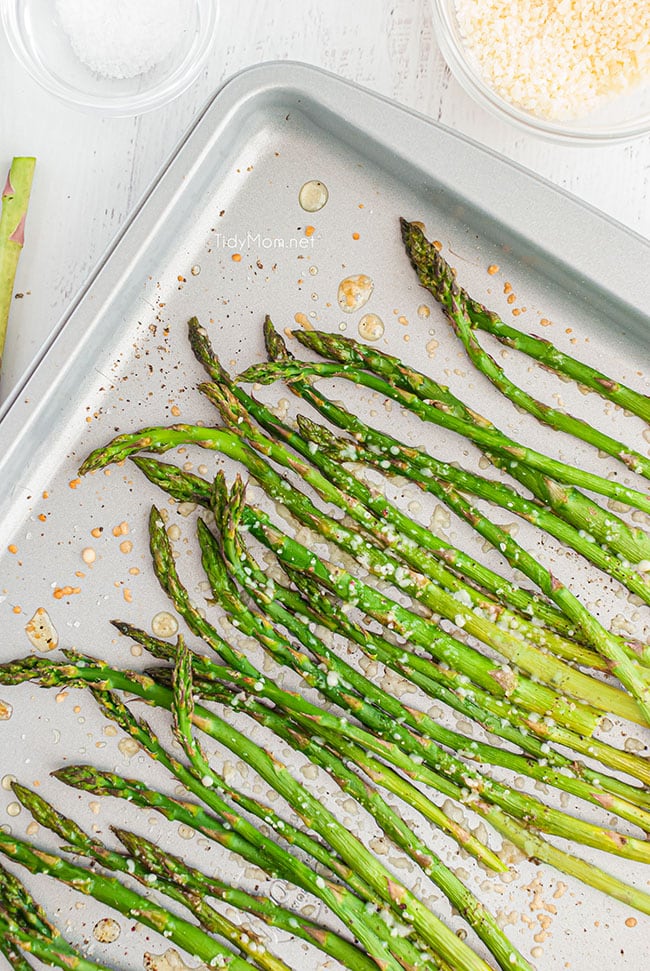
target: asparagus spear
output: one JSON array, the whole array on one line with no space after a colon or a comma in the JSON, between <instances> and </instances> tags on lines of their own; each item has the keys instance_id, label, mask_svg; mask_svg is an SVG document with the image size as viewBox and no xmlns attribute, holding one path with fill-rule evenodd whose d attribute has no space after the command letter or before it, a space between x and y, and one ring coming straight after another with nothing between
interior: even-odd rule
<instances>
[{"instance_id":1,"label":"asparagus spear","mask_svg":"<svg viewBox=\"0 0 650 971\"><path fill-rule=\"evenodd\" d=\"M47 874L129 917L135 917L143 924L171 939L190 954L208 963L216 959L223 966L242 971L251 966L198 927L172 914L149 899L138 894L113 877L108 877L67 861L51 852L41 851L16 837L0 832L0 853L18 863L32 873ZM73 964L75 958L66 952L66 959ZM80 965L80 971L86 971Z\"/></svg>"},{"instance_id":2,"label":"asparagus spear","mask_svg":"<svg viewBox=\"0 0 650 971\"><path fill-rule=\"evenodd\" d=\"M609 510L604 510L582 493L521 464L515 466L500 453L486 451L486 455L493 464L519 481L539 500L576 528L584 530L613 552L632 562L638 562L650 557L650 536L640 528L633 528ZM298 331L294 335L298 341L324 357L370 371L389 383L422 399L439 401L459 418L475 422L486 428L495 428L493 424L426 375L405 365L397 358L341 335L318 331L308 332Z\"/></svg>"},{"instance_id":3,"label":"asparagus spear","mask_svg":"<svg viewBox=\"0 0 650 971\"><path fill-rule=\"evenodd\" d=\"M204 930L222 937L246 955L248 959L265 971L290 971L287 965L268 950L261 939L250 929L245 932L211 907L200 897L183 891L174 883L156 876L152 882L150 872L139 863L108 849L99 841L91 839L78 825L55 810L53 806L36 793L15 782L12 787L18 799L38 823L54 832L70 844L76 853L93 859L108 869L132 876L146 887L162 893L180 903L192 912Z\"/></svg>"},{"instance_id":4,"label":"asparagus spear","mask_svg":"<svg viewBox=\"0 0 650 971\"><path fill-rule=\"evenodd\" d=\"M236 380L246 383L270 384L279 379L289 380L310 377L344 377L403 404L424 420L457 433L484 448L501 452L515 465L521 463L561 481L584 488L635 507L645 512L650 512L650 498L647 494L555 459L519 443L500 432L457 417L440 402L428 402L392 386L371 374L343 365L295 360L278 363L265 362L249 367Z\"/></svg>"},{"instance_id":5,"label":"asparagus spear","mask_svg":"<svg viewBox=\"0 0 650 971\"><path fill-rule=\"evenodd\" d=\"M555 348L548 340L523 333L502 321L497 314L487 309L456 284L453 272L444 259L427 241L420 229L412 223L400 218L403 239L413 266L422 284L446 309L452 306L452 295L473 328L478 328L494 335L503 343L520 351L541 362L544 367L569 377L650 423L650 398L608 377L603 373Z\"/></svg>"},{"instance_id":6,"label":"asparagus spear","mask_svg":"<svg viewBox=\"0 0 650 971\"><path fill-rule=\"evenodd\" d=\"M36 159L31 157L15 157L12 162L2 194L2 208L0 218L0 369L6 335L15 277L19 259L24 243L26 217Z\"/></svg>"}]
</instances>

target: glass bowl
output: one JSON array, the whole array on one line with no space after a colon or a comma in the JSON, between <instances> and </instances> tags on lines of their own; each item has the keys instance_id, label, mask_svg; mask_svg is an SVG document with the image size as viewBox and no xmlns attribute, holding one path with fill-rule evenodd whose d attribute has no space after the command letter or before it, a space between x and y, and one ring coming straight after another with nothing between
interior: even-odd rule
<instances>
[{"instance_id":1,"label":"glass bowl","mask_svg":"<svg viewBox=\"0 0 650 971\"><path fill-rule=\"evenodd\" d=\"M61 100L80 109L105 115L118 116L136 115L156 108L170 101L187 88L197 76L207 57L214 37L218 8L217 0L193 0L188 5L192 13L169 54L146 72L130 78L112 78L95 73L78 58L61 23L54 0L0 0L2 22L12 51L29 73L41 86Z\"/></svg>"},{"instance_id":2,"label":"glass bowl","mask_svg":"<svg viewBox=\"0 0 650 971\"><path fill-rule=\"evenodd\" d=\"M650 83L646 83L632 89L627 93L615 97L588 115L564 121L537 116L505 99L489 85L482 75L478 63L467 48L458 23L455 0L432 0L433 20L435 36L445 59L456 79L471 97L494 114L526 130L552 139L574 144L609 144L634 138L650 132Z\"/></svg>"}]
</instances>

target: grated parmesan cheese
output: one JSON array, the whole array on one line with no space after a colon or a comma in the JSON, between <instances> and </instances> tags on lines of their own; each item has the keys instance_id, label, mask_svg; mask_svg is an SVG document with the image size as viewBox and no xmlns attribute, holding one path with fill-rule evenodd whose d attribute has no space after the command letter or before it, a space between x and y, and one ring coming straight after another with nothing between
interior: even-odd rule
<instances>
[{"instance_id":1,"label":"grated parmesan cheese","mask_svg":"<svg viewBox=\"0 0 650 971\"><path fill-rule=\"evenodd\" d=\"M590 113L615 96L650 78L650 2L646 0L454 0L459 27L469 53L477 63L484 80L504 98L535 115L560 120L580 117Z\"/></svg>"}]
</instances>

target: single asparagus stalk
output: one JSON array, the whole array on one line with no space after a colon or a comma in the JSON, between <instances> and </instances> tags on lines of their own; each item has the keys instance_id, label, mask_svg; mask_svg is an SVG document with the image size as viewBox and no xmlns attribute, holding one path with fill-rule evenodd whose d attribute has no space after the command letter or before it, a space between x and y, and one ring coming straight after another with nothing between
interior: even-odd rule
<instances>
[{"instance_id":1,"label":"single asparagus stalk","mask_svg":"<svg viewBox=\"0 0 650 971\"><path fill-rule=\"evenodd\" d=\"M74 822L61 814L38 794L14 782L12 786L17 798L39 824L51 830L67 842L75 852L98 862L106 869L132 876L143 885L164 894L191 911L203 929L210 933L219 935L247 956L250 961L265 971L290 971L287 965L268 950L262 940L250 929L245 932L215 910L199 897L184 892L174 883L154 876L141 864L107 848L100 842L92 839Z\"/></svg>"},{"instance_id":2,"label":"single asparagus stalk","mask_svg":"<svg viewBox=\"0 0 650 971\"><path fill-rule=\"evenodd\" d=\"M179 858L155 845L143 837L119 828L113 828L113 832L123 844L133 859L140 862L149 872L176 883L185 890L198 897L210 896L238 909L256 916L269 926L280 929L313 945L353 971L376 971L377 965L356 947L332 931L298 914L283 908L270 899L261 895L252 895L227 884L217 878L189 866Z\"/></svg>"},{"instance_id":3,"label":"single asparagus stalk","mask_svg":"<svg viewBox=\"0 0 650 971\"><path fill-rule=\"evenodd\" d=\"M41 851L16 837L0 832L0 853L34 873L47 874L129 917L134 917L146 926L160 933L194 956L208 963L216 959L223 966L241 971L251 966L198 927L173 914L127 887L114 877L108 877L67 861L51 852ZM75 959L66 952L67 959L71 962Z\"/></svg>"},{"instance_id":4,"label":"single asparagus stalk","mask_svg":"<svg viewBox=\"0 0 650 971\"><path fill-rule=\"evenodd\" d=\"M90 766L68 766L53 773L55 777L69 785L97 795L110 795L128 800L134 804L160 812L168 819L183 823L227 846L231 846L237 834L219 828L218 821L199 806L180 802L148 788L135 780L125 780L113 773L101 772ZM495 828L530 857L546 862L615 898L646 913L650 913L650 895L628 885L599 869L548 844L531 827L525 828L516 821L471 797L468 803L493 824ZM458 789L450 796L462 802L468 802L467 794ZM454 787L450 785L450 794Z\"/></svg>"},{"instance_id":5,"label":"single asparagus stalk","mask_svg":"<svg viewBox=\"0 0 650 971\"><path fill-rule=\"evenodd\" d=\"M523 465L514 465L500 453L486 451L486 455L493 464L515 478L538 499L577 529L583 529L613 552L629 561L638 562L650 557L650 535L639 528L633 528L609 510L604 510L585 495ZM397 358L338 334L299 331L294 335L299 341L327 358L368 370L404 391L411 392L424 400L434 400L441 403L459 418L475 422L486 428L496 428L493 424L426 375L405 365Z\"/></svg>"},{"instance_id":6,"label":"single asparagus stalk","mask_svg":"<svg viewBox=\"0 0 650 971\"><path fill-rule=\"evenodd\" d=\"M566 640L497 604L453 573L427 550L432 540L419 544L414 535L430 537L431 533L402 513L378 493L374 501L369 490L355 479L338 463L319 450L310 456L318 471L298 459L280 442L272 441L253 426L248 414L227 387L208 384L199 387L215 405L229 428L254 448L278 464L295 472L323 498L338 506L368 533L380 549L389 548L392 555L398 556L412 567L447 590L468 607L477 608L486 613L492 622L498 621L500 629L507 628L517 631L517 636L560 656L602 670L607 670L607 662L593 651ZM299 520L315 527L322 533L326 525L331 532L331 520L316 513L278 478L269 473L269 468L251 459L246 466L263 486L270 496L283 502ZM309 455L309 443L292 433L292 446L298 438L304 451ZM351 532L343 529L339 534L350 545ZM623 644L624 650L631 656L637 656L633 648ZM384 577L385 561L379 565ZM361 546L356 553L366 556ZM406 527L408 534L400 530L399 526Z\"/></svg>"},{"instance_id":7,"label":"single asparagus stalk","mask_svg":"<svg viewBox=\"0 0 650 971\"><path fill-rule=\"evenodd\" d=\"M400 219L403 239L413 266L423 286L446 308L451 307L451 296L461 306L472 327L481 329L496 336L502 343L518 350L538 361L546 368L569 377L578 383L595 391L604 398L639 416L646 422L650 422L650 398L608 377L603 373L555 348L547 339L525 334L502 321L497 314L487 309L456 284L453 272L444 259L428 243L418 227L404 219Z\"/></svg>"},{"instance_id":8,"label":"single asparagus stalk","mask_svg":"<svg viewBox=\"0 0 650 971\"><path fill-rule=\"evenodd\" d=\"M15 157L12 162L2 194L2 208L0 218L0 369L5 341L16 272L25 237L25 224L36 159L31 157Z\"/></svg>"},{"instance_id":9,"label":"single asparagus stalk","mask_svg":"<svg viewBox=\"0 0 650 971\"><path fill-rule=\"evenodd\" d=\"M459 674L453 669L440 668L429 660L418 656L404 648L400 650L401 666L405 655L428 678L442 678L445 685L451 685L464 695L480 692L483 703L496 716L499 723L514 718L524 732L531 732L545 740L553 740L583 754L600 760L603 764L650 782L646 761L592 738L584 737L559 725L552 719L537 719L530 715L522 713L512 705L512 695L506 694L502 685L495 686L492 673L488 682L488 690L483 692L465 674ZM138 463L148 477L179 500L207 502L206 481L171 466L148 459L137 459ZM213 645L229 664L234 662L236 666L242 661L233 661L231 655L225 655L223 643L219 646L219 636L190 603L171 562L160 573L174 582L168 591L176 606L196 633L208 641L214 640ZM622 790L618 786L615 790L626 797L650 806L650 801L645 801L641 790L630 789ZM154 652L155 656L169 660L173 655ZM490 695L489 690L496 691L498 686L501 693L499 697ZM140 639L142 644L152 651L151 645Z\"/></svg>"},{"instance_id":10,"label":"single asparagus stalk","mask_svg":"<svg viewBox=\"0 0 650 971\"><path fill-rule=\"evenodd\" d=\"M263 855L295 883L297 873L298 883L324 901L350 928L375 960L387 961L388 965L395 963L387 948L386 940L379 937L374 929L362 903L349 892L343 892L341 886L319 876L259 831L241 815L233 812L219 792L224 788L223 780L210 767L197 746L185 748L201 762L199 770L188 770L168 754L146 723L133 717L128 709L111 692L95 692L104 713L132 736L151 757L165 766L183 785L254 847L262 851ZM182 716L175 686L168 700L178 731L178 719ZM185 650L182 640L179 645L179 663L183 664ZM193 707L188 717L195 716ZM382 927L381 922L376 922L378 928ZM189 730L184 723L185 734ZM185 701L190 696L184 694Z\"/></svg>"},{"instance_id":11,"label":"single asparagus stalk","mask_svg":"<svg viewBox=\"0 0 650 971\"><path fill-rule=\"evenodd\" d=\"M295 378L300 380L308 376L321 377L344 377L406 405L423 420L455 432L485 449L500 451L515 463L522 463L560 481L578 486L627 504L646 512L650 512L650 498L647 494L555 459L519 443L492 428L486 428L457 417L445 407L437 407L435 402L429 403L396 388L371 374L344 365L297 361L275 363L265 362L248 368L235 380L246 383L270 384L279 379L290 381Z\"/></svg>"}]
</instances>

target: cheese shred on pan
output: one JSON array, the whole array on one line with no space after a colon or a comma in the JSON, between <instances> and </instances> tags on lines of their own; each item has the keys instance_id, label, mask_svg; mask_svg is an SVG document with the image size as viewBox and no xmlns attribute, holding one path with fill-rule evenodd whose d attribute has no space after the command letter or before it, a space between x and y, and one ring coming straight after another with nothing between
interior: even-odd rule
<instances>
[{"instance_id":1,"label":"cheese shred on pan","mask_svg":"<svg viewBox=\"0 0 650 971\"><path fill-rule=\"evenodd\" d=\"M469 54L474 58L485 81L504 98L536 115L559 120L587 115L615 96L650 78L650 0L455 0L458 23Z\"/></svg>"}]
</instances>

